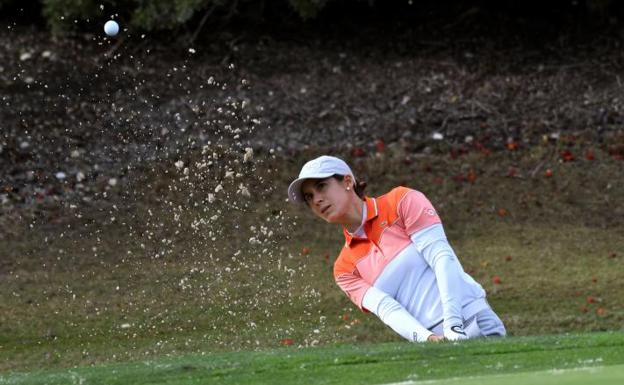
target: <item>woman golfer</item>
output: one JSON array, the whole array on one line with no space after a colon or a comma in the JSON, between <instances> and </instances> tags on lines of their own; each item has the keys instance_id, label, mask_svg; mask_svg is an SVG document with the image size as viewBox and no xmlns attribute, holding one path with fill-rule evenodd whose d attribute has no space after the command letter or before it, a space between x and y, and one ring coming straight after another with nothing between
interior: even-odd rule
<instances>
[{"instance_id":1,"label":"woman golfer","mask_svg":"<svg viewBox=\"0 0 624 385\"><path fill-rule=\"evenodd\" d=\"M314 214L327 222L343 225L345 243L334 265L334 276L337 284L361 310L372 312L397 333L411 341L461 340L481 336L506 336L505 326L488 304L484 289L465 272L447 240L439 216L430 202L421 192L405 187L397 187L376 199L362 195L363 184L358 184L349 166L341 159L330 156L321 156L306 163L301 170L298 178L290 184L288 191L290 202L307 204Z\"/></svg>"}]
</instances>

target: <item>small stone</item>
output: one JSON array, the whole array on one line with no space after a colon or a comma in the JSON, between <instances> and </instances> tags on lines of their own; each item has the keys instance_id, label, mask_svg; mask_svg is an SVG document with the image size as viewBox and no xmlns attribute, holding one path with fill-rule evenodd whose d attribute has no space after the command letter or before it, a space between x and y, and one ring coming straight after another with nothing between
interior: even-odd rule
<instances>
[{"instance_id":1,"label":"small stone","mask_svg":"<svg viewBox=\"0 0 624 385\"><path fill-rule=\"evenodd\" d=\"M108 181L108 185L110 185L112 187L116 186L118 184L118 180L115 178L110 178Z\"/></svg>"},{"instance_id":2,"label":"small stone","mask_svg":"<svg viewBox=\"0 0 624 385\"><path fill-rule=\"evenodd\" d=\"M30 52L24 52L20 54L20 61L24 61L28 60L32 58L32 53Z\"/></svg>"},{"instance_id":3,"label":"small stone","mask_svg":"<svg viewBox=\"0 0 624 385\"><path fill-rule=\"evenodd\" d=\"M240 184L239 187L239 191L241 194L242 195L246 197L250 197L251 195L247 187L242 184Z\"/></svg>"},{"instance_id":4,"label":"small stone","mask_svg":"<svg viewBox=\"0 0 624 385\"><path fill-rule=\"evenodd\" d=\"M56 173L55 176L58 180L64 180L66 178L66 174L64 172L60 171Z\"/></svg>"},{"instance_id":5,"label":"small stone","mask_svg":"<svg viewBox=\"0 0 624 385\"><path fill-rule=\"evenodd\" d=\"M253 149L248 147L246 149L245 147L245 152L243 160L244 163L250 162L252 160L253 156Z\"/></svg>"}]
</instances>

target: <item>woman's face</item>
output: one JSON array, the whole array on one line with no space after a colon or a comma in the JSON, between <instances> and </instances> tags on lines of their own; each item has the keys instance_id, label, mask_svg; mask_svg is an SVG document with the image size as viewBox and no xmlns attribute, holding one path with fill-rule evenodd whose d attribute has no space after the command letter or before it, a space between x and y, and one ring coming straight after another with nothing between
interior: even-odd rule
<instances>
[{"instance_id":1,"label":"woman's face","mask_svg":"<svg viewBox=\"0 0 624 385\"><path fill-rule=\"evenodd\" d=\"M350 200L355 196L351 187L353 183L350 176L345 176L345 179L341 181L333 177L321 179L310 179L305 181L302 186L302 191L304 199L315 215L330 223L342 223L341 219L345 217L348 209Z\"/></svg>"}]
</instances>

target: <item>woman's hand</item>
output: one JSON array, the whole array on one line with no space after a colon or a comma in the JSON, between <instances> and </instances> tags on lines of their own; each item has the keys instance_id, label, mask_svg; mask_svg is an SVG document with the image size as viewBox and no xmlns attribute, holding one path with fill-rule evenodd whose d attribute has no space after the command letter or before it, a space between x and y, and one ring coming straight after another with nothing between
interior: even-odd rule
<instances>
[{"instance_id":1,"label":"woman's hand","mask_svg":"<svg viewBox=\"0 0 624 385\"><path fill-rule=\"evenodd\" d=\"M427 340L429 342L438 342L446 340L444 336L432 334L432 335L429 336Z\"/></svg>"}]
</instances>

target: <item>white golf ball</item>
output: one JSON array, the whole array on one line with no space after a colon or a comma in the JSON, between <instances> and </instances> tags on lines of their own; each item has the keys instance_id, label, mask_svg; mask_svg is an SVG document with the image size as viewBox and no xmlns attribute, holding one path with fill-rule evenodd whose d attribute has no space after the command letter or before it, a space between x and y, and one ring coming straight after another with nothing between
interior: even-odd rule
<instances>
[{"instance_id":1,"label":"white golf ball","mask_svg":"<svg viewBox=\"0 0 624 385\"><path fill-rule=\"evenodd\" d=\"M119 31L119 27L118 23L113 20L110 20L105 23L104 28L105 33L109 36L113 36L117 35Z\"/></svg>"}]
</instances>

